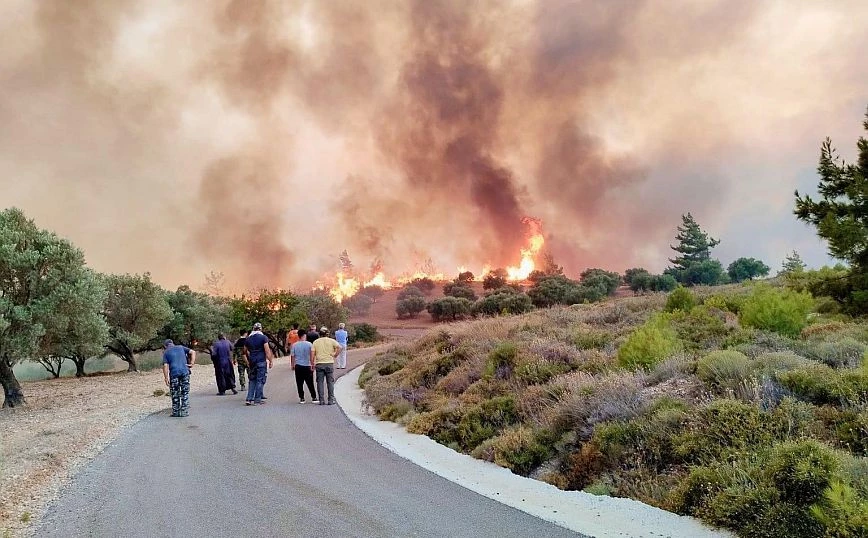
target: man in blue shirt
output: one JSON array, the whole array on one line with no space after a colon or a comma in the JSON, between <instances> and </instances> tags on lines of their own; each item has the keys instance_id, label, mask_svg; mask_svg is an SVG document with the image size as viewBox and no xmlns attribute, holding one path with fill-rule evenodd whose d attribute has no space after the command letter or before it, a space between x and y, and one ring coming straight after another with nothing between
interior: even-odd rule
<instances>
[{"instance_id":1,"label":"man in blue shirt","mask_svg":"<svg viewBox=\"0 0 868 538\"><path fill-rule=\"evenodd\" d=\"M313 403L318 403L316 392L314 385L313 370L311 367L311 362L312 344L307 341L307 334L303 331L299 331L299 340L292 345L290 349L291 367L294 371L300 403L305 403L304 390L305 383L312 398Z\"/></svg>"},{"instance_id":2,"label":"man in blue shirt","mask_svg":"<svg viewBox=\"0 0 868 538\"><path fill-rule=\"evenodd\" d=\"M347 352L348 334L345 328L345 324L340 322L339 328L335 333L335 340L342 346L342 350L336 360L336 368L341 369L346 369L347 365Z\"/></svg>"},{"instance_id":3,"label":"man in blue shirt","mask_svg":"<svg viewBox=\"0 0 868 538\"><path fill-rule=\"evenodd\" d=\"M190 369L195 362L196 352L182 345L175 345L171 339L164 340L163 369L165 383L169 387L172 401L172 417L186 417L189 413L189 397Z\"/></svg>"},{"instance_id":4,"label":"man in blue shirt","mask_svg":"<svg viewBox=\"0 0 868 538\"><path fill-rule=\"evenodd\" d=\"M211 356L215 371L215 376L218 389L218 395L225 395L225 390L231 390L233 394L237 394L235 387L235 379L232 361L233 348L231 343L228 341L223 333L218 333L218 340L213 343Z\"/></svg>"},{"instance_id":5,"label":"man in blue shirt","mask_svg":"<svg viewBox=\"0 0 868 538\"><path fill-rule=\"evenodd\" d=\"M253 325L253 330L248 336L245 341L245 345L248 355L248 360L251 369L249 387L246 401L246 405L259 405L263 404L263 388L266 381L267 373L267 369L273 367L273 355L269 343L269 339L262 331L262 324L257 322Z\"/></svg>"}]
</instances>

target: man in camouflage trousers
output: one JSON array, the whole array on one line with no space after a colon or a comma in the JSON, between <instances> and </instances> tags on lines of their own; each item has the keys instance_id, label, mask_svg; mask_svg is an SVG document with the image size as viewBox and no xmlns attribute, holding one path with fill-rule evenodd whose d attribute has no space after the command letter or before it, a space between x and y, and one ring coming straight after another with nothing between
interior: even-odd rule
<instances>
[{"instance_id":1,"label":"man in camouflage trousers","mask_svg":"<svg viewBox=\"0 0 868 538\"><path fill-rule=\"evenodd\" d=\"M246 384L245 373L249 373L249 367L245 352L245 344L248 331L244 330L240 332L240 336L234 345L234 353L233 364L237 366L239 384L242 391L246 388Z\"/></svg>"},{"instance_id":2,"label":"man in camouflage trousers","mask_svg":"<svg viewBox=\"0 0 868 538\"><path fill-rule=\"evenodd\" d=\"M163 365L164 381L170 389L172 404L172 417L186 417L189 413L189 389L191 368L195 362L195 351L181 345L175 345L171 339L167 339L164 343Z\"/></svg>"}]
</instances>

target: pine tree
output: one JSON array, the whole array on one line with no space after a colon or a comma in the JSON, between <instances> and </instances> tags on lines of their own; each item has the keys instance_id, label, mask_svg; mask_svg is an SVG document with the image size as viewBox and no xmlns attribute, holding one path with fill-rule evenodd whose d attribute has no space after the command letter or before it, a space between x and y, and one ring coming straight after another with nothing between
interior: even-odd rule
<instances>
[{"instance_id":1,"label":"pine tree","mask_svg":"<svg viewBox=\"0 0 868 538\"><path fill-rule=\"evenodd\" d=\"M780 276L801 272L805 270L806 266L798 253L794 250L791 254L786 257L778 274Z\"/></svg>"},{"instance_id":2,"label":"pine tree","mask_svg":"<svg viewBox=\"0 0 868 538\"><path fill-rule=\"evenodd\" d=\"M809 195L802 196L796 191L796 201L795 214L801 220L816 226L818 235L828 241L830 254L834 257L849 262L856 272L865 273L868 268L868 139L860 137L857 144L859 154L855 164L845 162L838 154L828 137L822 144L818 172L821 178L817 189L822 199L815 201ZM868 132L868 111L863 126Z\"/></svg>"},{"instance_id":3,"label":"pine tree","mask_svg":"<svg viewBox=\"0 0 868 538\"><path fill-rule=\"evenodd\" d=\"M676 238L678 246L669 246L680 255L668 260L674 265L673 270L686 270L695 264L709 260L711 248L715 247L720 241L712 238L700 228L691 213L682 216L682 225L677 228L678 232Z\"/></svg>"},{"instance_id":4,"label":"pine tree","mask_svg":"<svg viewBox=\"0 0 868 538\"><path fill-rule=\"evenodd\" d=\"M828 242L829 254L850 264L850 271L846 278L829 282L830 295L842 304L847 312L854 314L868 313L868 139L860 137L857 143L858 155L856 163L847 163L840 157L828 138L822 143L818 169L820 180L818 187L820 198L816 201L807 195L802 196L796 191L795 215L801 220L816 226L818 235ZM864 127L868 132L868 111L866 111Z\"/></svg>"}]
</instances>

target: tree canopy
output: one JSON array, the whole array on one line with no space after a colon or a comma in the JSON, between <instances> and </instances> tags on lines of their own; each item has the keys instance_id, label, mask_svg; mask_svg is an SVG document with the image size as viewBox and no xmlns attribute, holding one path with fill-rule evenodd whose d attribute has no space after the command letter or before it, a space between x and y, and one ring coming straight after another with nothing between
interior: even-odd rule
<instances>
[{"instance_id":1,"label":"tree canopy","mask_svg":"<svg viewBox=\"0 0 868 538\"><path fill-rule=\"evenodd\" d=\"M743 257L735 260L728 266L727 272L730 278L734 282L741 282L745 280L751 280L758 277L763 277L768 275L770 268L763 262L754 258L747 258Z\"/></svg>"},{"instance_id":2,"label":"tree canopy","mask_svg":"<svg viewBox=\"0 0 868 538\"><path fill-rule=\"evenodd\" d=\"M158 349L160 345L158 332L173 319L174 314L166 298L164 290L151 281L149 272L141 275L106 275L103 279L108 292L104 312L109 328L110 339L107 348L121 359L127 362L129 371L137 371L136 354L149 350Z\"/></svg>"},{"instance_id":3,"label":"tree canopy","mask_svg":"<svg viewBox=\"0 0 868 538\"><path fill-rule=\"evenodd\" d=\"M794 251L786 257L778 274L780 276L785 276L790 274L803 272L806 268L806 266L798 252Z\"/></svg>"},{"instance_id":4,"label":"tree canopy","mask_svg":"<svg viewBox=\"0 0 868 538\"><path fill-rule=\"evenodd\" d=\"M868 311L868 139L861 136L857 142L858 155L855 163L844 162L828 137L821 145L818 172L820 176L818 187L819 199L795 192L795 214L797 218L816 227L818 236L827 241L830 255L849 263L851 269L844 282L836 286L836 294L832 297L842 303L849 312L861 314ZM862 126L868 132L868 111Z\"/></svg>"},{"instance_id":5,"label":"tree canopy","mask_svg":"<svg viewBox=\"0 0 868 538\"><path fill-rule=\"evenodd\" d=\"M712 285L720 283L724 276L723 268L719 261L711 259L711 249L719 244L719 240L711 238L708 233L701 228L689 211L686 215L682 215L682 223L677 229L676 244L669 247L676 252L676 257L668 259L673 265L665 270L664 274L670 274L679 282L686 285Z\"/></svg>"},{"instance_id":6,"label":"tree canopy","mask_svg":"<svg viewBox=\"0 0 868 538\"><path fill-rule=\"evenodd\" d=\"M80 280L88 278L83 253L69 242L53 233L39 228L17 208L0 211L0 382L4 390L4 407L16 407L25 403L21 387L11 368L22 359L38 356L48 349L58 349L50 339L54 337L47 330L69 329L71 308L67 304L87 306L89 300L81 295L89 290L79 284Z\"/></svg>"}]
</instances>

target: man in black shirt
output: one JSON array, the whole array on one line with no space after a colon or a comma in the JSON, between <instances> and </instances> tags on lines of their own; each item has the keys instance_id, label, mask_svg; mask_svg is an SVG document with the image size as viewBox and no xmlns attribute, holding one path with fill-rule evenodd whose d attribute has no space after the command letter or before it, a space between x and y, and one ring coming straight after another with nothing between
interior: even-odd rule
<instances>
[{"instance_id":1,"label":"man in black shirt","mask_svg":"<svg viewBox=\"0 0 868 538\"><path fill-rule=\"evenodd\" d=\"M311 344L320 336L318 331L317 330L316 324L311 324L309 330L307 334L307 341L311 343Z\"/></svg>"}]
</instances>

